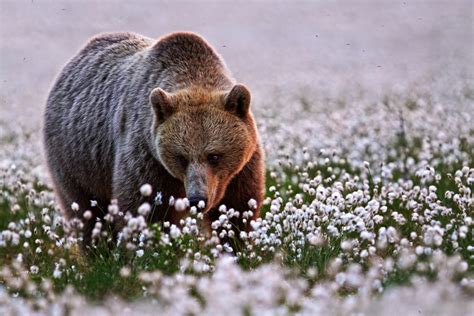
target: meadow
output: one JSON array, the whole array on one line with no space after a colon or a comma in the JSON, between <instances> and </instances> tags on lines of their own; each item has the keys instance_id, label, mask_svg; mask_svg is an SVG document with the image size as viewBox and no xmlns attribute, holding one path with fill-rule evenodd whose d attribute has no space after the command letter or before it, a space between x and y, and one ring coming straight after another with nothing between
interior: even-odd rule
<instances>
[{"instance_id":1,"label":"meadow","mask_svg":"<svg viewBox=\"0 0 474 316\"><path fill-rule=\"evenodd\" d=\"M8 127L4 122L1 126L0 273L2 312L56 311L60 314L81 314L87 301L92 312L128 314L136 311L181 314L220 314L229 309L234 314L258 315L371 313L376 306L389 313L414 307L428 314L467 313L473 309L474 281L474 204L472 190L474 186L474 132L471 112L474 92L467 81L451 88L448 99L423 91L405 91L401 94L387 95L377 102L328 100L332 110L323 118L309 108L312 101L302 98L286 105L296 110L293 115L280 105L281 113L274 111L260 114L262 138L267 152L267 198L260 218L252 223L253 232L239 234L245 243L238 250L219 240L225 236L234 237L229 219L235 216L249 217L253 204L240 213L222 206L220 219L213 223L212 238L206 237L199 229L200 215L192 210L180 227L148 223L146 217L150 206L143 206L128 222L114 247L110 247L110 233L101 222L94 224L95 247L87 257L78 248L82 221L95 220L89 217L67 223L59 212L45 171L37 165L41 143L34 141L39 135L25 134ZM281 124L284 117L295 122L284 129ZM112 204L107 211L115 215L117 207ZM142 194L150 194L148 186L142 186Z\"/></svg>"},{"instance_id":2,"label":"meadow","mask_svg":"<svg viewBox=\"0 0 474 316\"><path fill-rule=\"evenodd\" d=\"M122 9L110 2L81 4L61 2L47 4L2 2L1 54L0 163L0 315L303 315L471 315L474 308L474 92L474 53L464 34L472 35L465 1L451 6L415 4L408 8L392 4L380 12L375 4L366 1L364 15L354 7L337 4L305 4L306 10L321 13L318 21L285 1L268 9L264 26L258 14L248 16L248 8L213 3L196 11L208 21L227 21L226 28L215 28L182 11L187 3L169 4L167 9L183 16L189 24L177 26L172 14L160 13L164 19L151 19L151 11L126 3ZM106 225L89 216L66 222L59 210L43 158L41 123L45 96L55 73L87 37L99 31L129 29L144 33L159 24L173 30L185 27L203 33L221 52L238 78L251 87L255 97L252 105L266 154L266 199L259 219L251 223L253 232L234 232L229 220L233 217L249 218L255 204L250 200L246 210L235 210L220 206L221 216L212 225L211 237L200 229L201 214L192 209L180 226L146 221L152 206L144 205L133 215L127 215L127 225L115 241ZM80 250L81 226L85 221L95 221L93 249L86 255ZM89 15L97 18L80 29L68 23ZM222 241L238 237L244 242L235 246ZM147 184L137 188L144 196L151 193ZM30 21L16 24L21 11ZM117 214L117 206L112 203L105 212ZM264 2L251 4L256 9L267 9ZM121 19L104 22L110 12ZM45 44L54 33L58 41ZM47 12L64 15L49 19ZM175 206L185 204L186 200L174 200ZM233 9L227 18L220 13ZM309 43L306 34L318 42ZM295 50L300 58L290 58ZM255 56L265 56L251 63Z\"/></svg>"}]
</instances>

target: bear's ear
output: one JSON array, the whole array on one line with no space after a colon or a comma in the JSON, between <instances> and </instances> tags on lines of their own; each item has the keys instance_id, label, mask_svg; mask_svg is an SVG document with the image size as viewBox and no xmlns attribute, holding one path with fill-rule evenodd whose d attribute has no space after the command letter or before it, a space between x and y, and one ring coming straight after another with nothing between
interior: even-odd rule
<instances>
[{"instance_id":1,"label":"bear's ear","mask_svg":"<svg viewBox=\"0 0 474 316\"><path fill-rule=\"evenodd\" d=\"M175 112L175 108L173 105L171 96L166 92L160 88L154 88L150 94L150 103L153 109L156 116L158 122L163 122L171 115Z\"/></svg>"},{"instance_id":2,"label":"bear's ear","mask_svg":"<svg viewBox=\"0 0 474 316\"><path fill-rule=\"evenodd\" d=\"M247 114L249 112L251 97L250 91L244 85L240 84L236 84L231 90L225 97L225 110L235 114L241 118L244 118Z\"/></svg>"}]
</instances>

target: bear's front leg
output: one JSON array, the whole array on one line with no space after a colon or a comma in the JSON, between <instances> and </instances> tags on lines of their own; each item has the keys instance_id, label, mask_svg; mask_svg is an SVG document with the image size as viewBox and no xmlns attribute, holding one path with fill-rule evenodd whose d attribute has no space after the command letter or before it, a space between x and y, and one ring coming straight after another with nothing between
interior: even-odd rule
<instances>
[{"instance_id":1,"label":"bear's front leg","mask_svg":"<svg viewBox=\"0 0 474 316\"><path fill-rule=\"evenodd\" d=\"M185 198L184 184L171 176L166 170L160 162L155 159L152 155L143 150L139 155L126 155L117 159L115 165L113 185L113 198L117 200L119 209L124 215L128 212L135 216L138 214L139 207L144 203L149 203L150 207L150 211L146 216L147 222L159 222L168 221L172 224L179 224L179 220L184 216L185 212L176 212L173 206L169 206L169 200L172 195L175 198ZM149 184L152 188L152 193L147 196L143 196L140 192L140 187L145 184ZM122 227L127 223L123 223L118 227ZM157 200L157 196L162 197Z\"/></svg>"}]
</instances>

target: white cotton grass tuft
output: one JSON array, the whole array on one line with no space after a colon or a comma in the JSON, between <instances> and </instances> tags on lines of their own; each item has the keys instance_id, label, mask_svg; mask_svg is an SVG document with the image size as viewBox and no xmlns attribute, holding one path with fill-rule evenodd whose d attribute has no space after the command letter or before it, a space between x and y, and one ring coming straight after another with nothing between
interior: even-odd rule
<instances>
[{"instance_id":1,"label":"white cotton grass tuft","mask_svg":"<svg viewBox=\"0 0 474 316\"><path fill-rule=\"evenodd\" d=\"M83 214L84 219L86 220L90 220L92 217L93 216L91 211L90 210L86 210Z\"/></svg>"},{"instance_id":2,"label":"white cotton grass tuft","mask_svg":"<svg viewBox=\"0 0 474 316\"><path fill-rule=\"evenodd\" d=\"M169 201L169 206L174 206L175 202L175 198L172 196L170 196Z\"/></svg>"},{"instance_id":3,"label":"white cotton grass tuft","mask_svg":"<svg viewBox=\"0 0 474 316\"><path fill-rule=\"evenodd\" d=\"M79 211L79 204L75 202L74 201L71 205L71 209L75 212Z\"/></svg>"},{"instance_id":4,"label":"white cotton grass tuft","mask_svg":"<svg viewBox=\"0 0 474 316\"><path fill-rule=\"evenodd\" d=\"M119 273L122 278L127 278L131 275L131 271L130 267L126 266L125 266L121 268Z\"/></svg>"},{"instance_id":5,"label":"white cotton grass tuft","mask_svg":"<svg viewBox=\"0 0 474 316\"><path fill-rule=\"evenodd\" d=\"M30 272L33 274L37 274L39 271L39 267L35 265L32 265L30 268Z\"/></svg>"},{"instance_id":6,"label":"white cotton grass tuft","mask_svg":"<svg viewBox=\"0 0 474 316\"><path fill-rule=\"evenodd\" d=\"M138 209L138 214L145 216L147 216L151 211L151 205L149 203L145 202L146 203L141 204Z\"/></svg>"},{"instance_id":7,"label":"white cotton grass tuft","mask_svg":"<svg viewBox=\"0 0 474 316\"><path fill-rule=\"evenodd\" d=\"M187 206L186 205L186 201L183 199L180 198L176 199L176 200L174 204L175 209L180 212L185 210Z\"/></svg>"},{"instance_id":8,"label":"white cotton grass tuft","mask_svg":"<svg viewBox=\"0 0 474 316\"><path fill-rule=\"evenodd\" d=\"M149 184L143 184L140 188L140 192L142 196L147 197L151 196L152 192L152 186Z\"/></svg>"},{"instance_id":9,"label":"white cotton grass tuft","mask_svg":"<svg viewBox=\"0 0 474 316\"><path fill-rule=\"evenodd\" d=\"M202 200L201 199L198 203L197 207L200 209L204 209L206 206L205 202Z\"/></svg>"},{"instance_id":10,"label":"white cotton grass tuft","mask_svg":"<svg viewBox=\"0 0 474 316\"><path fill-rule=\"evenodd\" d=\"M257 202L256 200L252 198L252 200L251 198L248 202L248 207L251 209L256 209L257 207Z\"/></svg>"}]
</instances>

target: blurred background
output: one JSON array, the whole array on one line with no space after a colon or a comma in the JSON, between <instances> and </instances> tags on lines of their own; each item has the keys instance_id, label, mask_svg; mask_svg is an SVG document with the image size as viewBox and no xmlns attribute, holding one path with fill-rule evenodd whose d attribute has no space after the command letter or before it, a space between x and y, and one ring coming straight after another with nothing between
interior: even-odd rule
<instances>
[{"instance_id":1,"label":"blurred background","mask_svg":"<svg viewBox=\"0 0 474 316\"><path fill-rule=\"evenodd\" d=\"M450 73L471 79L474 73L474 14L473 1L402 1L253 1L126 1L0 0L0 120L16 120L20 124L37 127L41 122L42 112L49 89L56 75L68 60L95 34L103 32L130 31L156 38L173 31L186 30L197 32L206 38L224 58L237 80L251 87L257 101L273 96L295 95L302 92L331 98L351 90L367 94L378 94L390 89L409 86L414 83Z\"/></svg>"}]
</instances>

